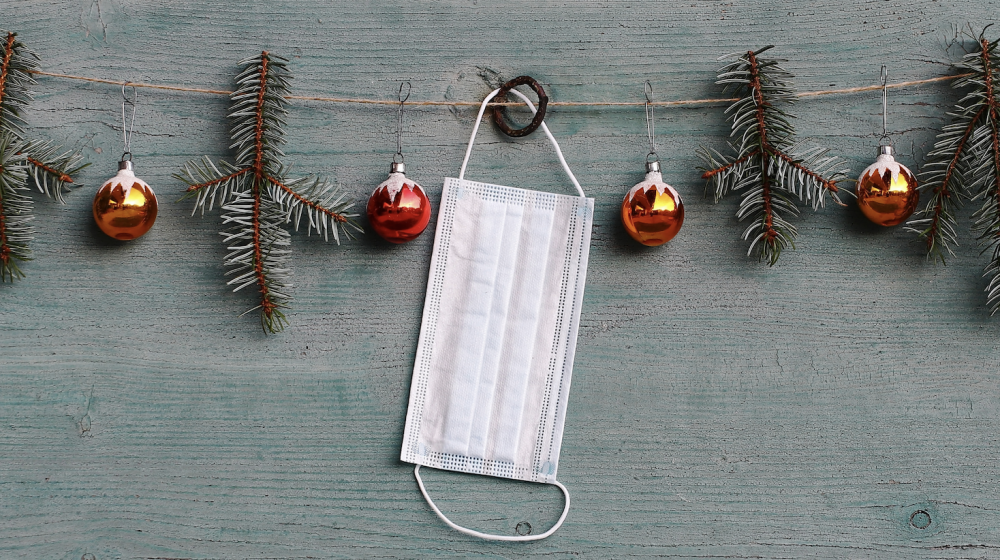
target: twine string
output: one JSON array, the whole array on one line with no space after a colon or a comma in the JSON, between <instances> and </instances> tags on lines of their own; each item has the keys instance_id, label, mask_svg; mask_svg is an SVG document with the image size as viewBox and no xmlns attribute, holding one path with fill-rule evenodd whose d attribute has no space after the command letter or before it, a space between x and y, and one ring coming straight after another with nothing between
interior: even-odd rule
<instances>
[{"instance_id":1,"label":"twine string","mask_svg":"<svg viewBox=\"0 0 1000 560\"><path fill-rule=\"evenodd\" d=\"M163 84L130 82L34 70L29 72L37 75L96 83L108 84L121 86L127 83L130 87L210 94L215 95L231 95L233 91L189 87ZM610 102L606 101L586 102L551 101L548 106L581 107L658 106L687 106L735 102L740 98L707 98L669 101ZM799 98L808 98L820 96L857 93L887 89L901 88L952 80L968 76L969 74L953 75L894 83L838 89L800 92L795 95ZM347 104L396 105L400 100L384 100L357 98L289 95L284 99ZM408 101L407 105L418 106L477 107L482 103L467 101ZM524 102L495 102L489 106L525 106Z\"/></svg>"}]
</instances>

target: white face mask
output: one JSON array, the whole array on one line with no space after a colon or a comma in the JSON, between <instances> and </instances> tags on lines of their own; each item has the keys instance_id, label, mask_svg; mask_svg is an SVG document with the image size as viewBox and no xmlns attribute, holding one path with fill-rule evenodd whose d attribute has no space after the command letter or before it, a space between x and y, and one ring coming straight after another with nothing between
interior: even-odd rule
<instances>
[{"instance_id":1,"label":"white face mask","mask_svg":"<svg viewBox=\"0 0 1000 560\"><path fill-rule=\"evenodd\" d=\"M421 492L438 516L457 531L491 540L539 540L552 534L564 522L570 503L568 492L556 477L589 254L594 199L586 198L546 125L541 125L580 196L559 195L464 180L465 170L486 105L500 90L486 97L480 110L458 179L446 177L440 206L422 322L410 393L401 460L416 464L415 473ZM489 535L455 525L437 508L429 496L419 475L419 466L553 484L563 491L566 505L556 525L543 534L520 536ZM511 92L519 96L535 111L527 97L515 90Z\"/></svg>"}]
</instances>

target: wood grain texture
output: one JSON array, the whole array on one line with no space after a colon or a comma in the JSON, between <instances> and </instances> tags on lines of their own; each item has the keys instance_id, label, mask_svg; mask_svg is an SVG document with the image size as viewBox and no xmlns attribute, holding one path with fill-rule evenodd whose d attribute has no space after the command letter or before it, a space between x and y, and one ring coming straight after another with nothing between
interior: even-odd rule
<instances>
[{"instance_id":1,"label":"wood grain texture","mask_svg":"<svg viewBox=\"0 0 1000 560\"><path fill-rule=\"evenodd\" d=\"M106 240L91 222L90 203L96 186L113 173L120 150L117 88L42 77L27 119L34 134L82 148L91 164L65 207L36 197L37 233L27 279L0 291L0 558L390 558L527 557L570 558L1000 558L1000 321L986 314L979 250L963 225L958 253L945 268L928 263L909 234L867 226L855 208L802 212L798 244L772 270L745 256L733 198L715 206L705 199L694 152L699 145L722 147L728 130L720 106L659 110L657 129L665 176L685 197L688 218L679 237L659 250L636 247L618 225L617 209L627 188L641 179L646 129L641 108L554 108L547 120L598 212L560 471L574 498L568 521L551 539L531 544L490 544L452 532L433 516L398 456L432 239L429 233L407 246L390 246L369 236L338 246L294 235L294 305L285 334L265 337L254 318L235 318L251 300L225 290L218 216L193 217L172 174L191 157L227 157L226 98L197 94L141 91L134 148L137 170L161 199L159 222L146 237L124 245ZM295 94L391 98L401 80L412 81L414 100L481 99L494 76L533 75L556 101L640 100L646 78L662 99L716 97L717 55L774 43L803 90L871 85L884 62L895 80L930 78L946 72L944 38L953 23L988 24L999 15L996 1L879 0L626 2L356 2L298 1L7 0L1 20L41 56L43 70L229 89L237 61L264 48L291 58ZM288 115L288 159L299 173L322 172L362 200L383 180L395 144L392 108L294 102ZM561 504L556 488L430 471L426 482L456 522L505 533L527 520L538 530L554 521ZM874 158L880 128L878 92L803 100L795 108L799 132L848 159L855 176ZM406 111L404 145L409 173L438 202L443 176L456 174L475 112L427 106ZM563 175L542 136L511 142L484 126L467 176L474 179L565 192ZM944 84L891 92L890 120L901 162L917 168L957 94ZM931 517L924 530L909 523L916 510Z\"/></svg>"}]
</instances>

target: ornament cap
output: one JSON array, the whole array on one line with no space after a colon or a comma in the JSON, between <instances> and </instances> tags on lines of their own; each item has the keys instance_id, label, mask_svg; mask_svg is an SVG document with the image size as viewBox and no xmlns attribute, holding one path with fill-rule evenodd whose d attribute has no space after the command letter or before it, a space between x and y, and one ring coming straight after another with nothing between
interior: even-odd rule
<instances>
[{"instance_id":1,"label":"ornament cap","mask_svg":"<svg viewBox=\"0 0 1000 560\"><path fill-rule=\"evenodd\" d=\"M401 174L405 173L405 164L402 162L397 162L393 161L390 167L390 173L401 173Z\"/></svg>"},{"instance_id":2,"label":"ornament cap","mask_svg":"<svg viewBox=\"0 0 1000 560\"><path fill-rule=\"evenodd\" d=\"M893 156L893 149L892 145L880 145L880 152L879 150L880 155Z\"/></svg>"},{"instance_id":3,"label":"ornament cap","mask_svg":"<svg viewBox=\"0 0 1000 560\"><path fill-rule=\"evenodd\" d=\"M133 171L133 165L131 160L123 160L119 162L118 167L119 171Z\"/></svg>"},{"instance_id":4,"label":"ornament cap","mask_svg":"<svg viewBox=\"0 0 1000 560\"><path fill-rule=\"evenodd\" d=\"M654 172L661 172L660 165L660 161L646 161L646 169L647 173Z\"/></svg>"}]
</instances>

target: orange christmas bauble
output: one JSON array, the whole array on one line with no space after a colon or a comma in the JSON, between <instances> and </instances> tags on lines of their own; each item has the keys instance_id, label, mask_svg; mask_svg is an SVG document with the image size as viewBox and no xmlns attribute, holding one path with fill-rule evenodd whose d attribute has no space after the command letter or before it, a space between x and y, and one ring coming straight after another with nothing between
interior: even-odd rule
<instances>
[{"instance_id":1,"label":"orange christmas bauble","mask_svg":"<svg viewBox=\"0 0 1000 560\"><path fill-rule=\"evenodd\" d=\"M93 215L97 224L104 233L118 240L129 240L137 238L147 233L155 221L158 211L157 199L148 184L134 175L130 161L123 161L117 175L106 182L98 190L93 203Z\"/></svg>"},{"instance_id":2,"label":"orange christmas bauble","mask_svg":"<svg viewBox=\"0 0 1000 560\"><path fill-rule=\"evenodd\" d=\"M905 221L915 210L919 200L919 193L916 179L908 169L893 159L891 146L883 146L877 161L862 172L857 185L856 193L860 210L872 222L882 226L895 226Z\"/></svg>"},{"instance_id":3,"label":"orange christmas bauble","mask_svg":"<svg viewBox=\"0 0 1000 560\"><path fill-rule=\"evenodd\" d=\"M682 226L684 218L684 207L679 193L669 185L664 182L660 171L649 171L644 181L634 186L624 198L621 209L622 222L629 235L644 246L659 246L672 239L678 232Z\"/></svg>"},{"instance_id":4,"label":"orange christmas bauble","mask_svg":"<svg viewBox=\"0 0 1000 560\"><path fill-rule=\"evenodd\" d=\"M416 183L406 178L401 169L390 174L388 179L377 187L369 199L367 207L367 215L373 230L384 239L393 243L405 243L418 237L428 225L431 214L431 204L423 189ZM401 168L401 164L395 164L393 170Z\"/></svg>"}]
</instances>

